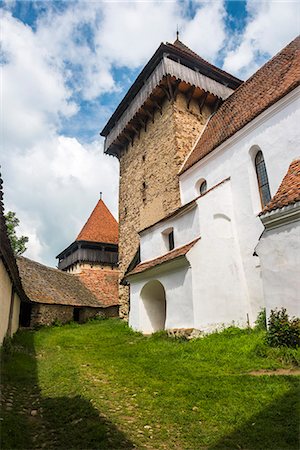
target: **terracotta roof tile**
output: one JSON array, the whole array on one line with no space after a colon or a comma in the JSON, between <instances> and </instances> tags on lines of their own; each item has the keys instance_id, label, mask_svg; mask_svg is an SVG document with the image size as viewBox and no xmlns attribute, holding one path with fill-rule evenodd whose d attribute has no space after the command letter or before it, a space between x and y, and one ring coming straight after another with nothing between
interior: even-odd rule
<instances>
[{"instance_id":1,"label":"terracotta roof tile","mask_svg":"<svg viewBox=\"0 0 300 450\"><path fill-rule=\"evenodd\" d=\"M80 232L76 239L78 241L82 240L83 241L100 242L107 243L118 244L118 223L113 216L106 206L104 202L100 199L91 214L89 218Z\"/></svg>"},{"instance_id":2,"label":"terracotta roof tile","mask_svg":"<svg viewBox=\"0 0 300 450\"><path fill-rule=\"evenodd\" d=\"M24 257L18 257L17 262L23 286L26 294L32 302L49 304L77 306L100 307L107 306L100 302L96 296L83 284L77 276L52 268L48 267Z\"/></svg>"},{"instance_id":3,"label":"terracotta roof tile","mask_svg":"<svg viewBox=\"0 0 300 450\"><path fill-rule=\"evenodd\" d=\"M118 293L119 279L119 271L104 268L98 270L83 269L78 275L83 284L98 298L102 305L109 306L119 305Z\"/></svg>"},{"instance_id":4,"label":"terracotta roof tile","mask_svg":"<svg viewBox=\"0 0 300 450\"><path fill-rule=\"evenodd\" d=\"M233 135L261 113L299 85L300 81L300 66L299 62L300 50L300 38L299 36L262 67L251 77L234 91L211 118L194 149L186 161L180 173L184 172Z\"/></svg>"},{"instance_id":5,"label":"terracotta roof tile","mask_svg":"<svg viewBox=\"0 0 300 450\"><path fill-rule=\"evenodd\" d=\"M145 271L151 268L153 268L166 262L171 261L179 257L186 255L191 248L199 241L200 237L181 247L175 249L157 258L143 262L138 265L130 272L126 274L124 278L126 278L131 275L140 273Z\"/></svg>"},{"instance_id":6,"label":"terracotta roof tile","mask_svg":"<svg viewBox=\"0 0 300 450\"><path fill-rule=\"evenodd\" d=\"M224 76L224 75L228 77L237 82L242 83L242 80L241 80L229 73L225 71L210 63L201 57L196 53L193 51L182 42L178 39L176 39L173 44L167 43L168 46L175 47L181 51L181 52L185 53L194 58L205 65L210 68Z\"/></svg>"},{"instance_id":7,"label":"terracotta roof tile","mask_svg":"<svg viewBox=\"0 0 300 450\"><path fill-rule=\"evenodd\" d=\"M296 202L300 201L300 159L293 161L290 165L287 173L283 179L280 186L271 201L268 203L260 214L262 215L273 210L287 206Z\"/></svg>"}]
</instances>

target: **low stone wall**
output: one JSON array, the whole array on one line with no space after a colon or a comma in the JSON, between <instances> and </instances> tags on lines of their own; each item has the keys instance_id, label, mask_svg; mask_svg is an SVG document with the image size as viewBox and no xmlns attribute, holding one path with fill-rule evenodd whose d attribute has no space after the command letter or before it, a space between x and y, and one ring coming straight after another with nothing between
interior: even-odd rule
<instances>
[{"instance_id":1,"label":"low stone wall","mask_svg":"<svg viewBox=\"0 0 300 450\"><path fill-rule=\"evenodd\" d=\"M65 323L69 322L73 320L73 310L74 310L73 306L61 305L34 304L33 304L32 308L30 326L50 325L57 321L62 322L60 323Z\"/></svg>"},{"instance_id":2,"label":"low stone wall","mask_svg":"<svg viewBox=\"0 0 300 450\"><path fill-rule=\"evenodd\" d=\"M110 306L112 307L102 308L90 308L86 307L81 309L79 315L79 322L81 323L85 322L90 319L97 318L101 318L118 317L119 315L119 307L117 306Z\"/></svg>"},{"instance_id":3,"label":"low stone wall","mask_svg":"<svg viewBox=\"0 0 300 450\"><path fill-rule=\"evenodd\" d=\"M52 324L57 321L63 324L73 321L74 306L60 305L33 304L32 308L30 325L31 327L45 325L47 326ZM118 310L118 306L114 306L110 307L104 308L99 308L85 307L79 308L79 322L81 323L85 322L90 319L98 317L108 318L109 317L118 317L119 313Z\"/></svg>"}]
</instances>

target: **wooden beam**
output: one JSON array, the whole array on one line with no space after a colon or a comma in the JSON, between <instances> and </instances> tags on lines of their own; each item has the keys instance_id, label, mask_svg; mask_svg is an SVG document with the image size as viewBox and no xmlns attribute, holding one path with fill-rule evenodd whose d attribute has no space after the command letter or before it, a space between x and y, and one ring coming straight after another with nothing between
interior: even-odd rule
<instances>
[{"instance_id":1,"label":"wooden beam","mask_svg":"<svg viewBox=\"0 0 300 450\"><path fill-rule=\"evenodd\" d=\"M174 91L173 94L175 100L176 100L178 92L179 92L179 87L181 80L176 80L175 85Z\"/></svg>"},{"instance_id":2,"label":"wooden beam","mask_svg":"<svg viewBox=\"0 0 300 450\"><path fill-rule=\"evenodd\" d=\"M144 126L144 130L146 133L147 129L147 118L144 119L146 120L142 120L142 118L138 117L137 118L137 119L142 126L143 128Z\"/></svg>"},{"instance_id":3,"label":"wooden beam","mask_svg":"<svg viewBox=\"0 0 300 450\"><path fill-rule=\"evenodd\" d=\"M174 100L174 94L171 82L170 80L170 76L167 76L167 83L170 96L170 99L173 100Z\"/></svg>"},{"instance_id":4,"label":"wooden beam","mask_svg":"<svg viewBox=\"0 0 300 450\"><path fill-rule=\"evenodd\" d=\"M150 119L151 117L153 124L154 122L154 113L153 111L148 109L147 109L144 105L143 110Z\"/></svg>"},{"instance_id":5,"label":"wooden beam","mask_svg":"<svg viewBox=\"0 0 300 450\"><path fill-rule=\"evenodd\" d=\"M150 100L154 105L157 109L159 109L161 116L162 114L162 107L159 103L157 98L151 97L150 96Z\"/></svg>"},{"instance_id":6,"label":"wooden beam","mask_svg":"<svg viewBox=\"0 0 300 450\"><path fill-rule=\"evenodd\" d=\"M140 129L135 128L135 126L131 124L130 125L131 127L138 137L139 139L140 137Z\"/></svg>"},{"instance_id":7,"label":"wooden beam","mask_svg":"<svg viewBox=\"0 0 300 450\"><path fill-rule=\"evenodd\" d=\"M168 100L171 100L171 97L169 92L167 88L166 90L166 87L162 85L159 85L159 88L163 91L166 96L167 96Z\"/></svg>"},{"instance_id":8,"label":"wooden beam","mask_svg":"<svg viewBox=\"0 0 300 450\"><path fill-rule=\"evenodd\" d=\"M114 144L112 148L112 150L115 156L119 159L120 159L120 157L121 153L125 146L124 144L118 144L120 145Z\"/></svg>"},{"instance_id":9,"label":"wooden beam","mask_svg":"<svg viewBox=\"0 0 300 450\"><path fill-rule=\"evenodd\" d=\"M187 107L189 110L191 100L192 100L193 95L196 88L193 84L193 86L191 86L191 89L190 87L186 94L187 102Z\"/></svg>"},{"instance_id":10,"label":"wooden beam","mask_svg":"<svg viewBox=\"0 0 300 450\"><path fill-rule=\"evenodd\" d=\"M134 136L132 136L128 133L124 131L123 132L123 133L128 142L132 144L133 145L134 140Z\"/></svg>"},{"instance_id":11,"label":"wooden beam","mask_svg":"<svg viewBox=\"0 0 300 450\"><path fill-rule=\"evenodd\" d=\"M202 110L208 95L208 92L204 92L201 96L198 103L200 112L201 115L202 111Z\"/></svg>"}]
</instances>

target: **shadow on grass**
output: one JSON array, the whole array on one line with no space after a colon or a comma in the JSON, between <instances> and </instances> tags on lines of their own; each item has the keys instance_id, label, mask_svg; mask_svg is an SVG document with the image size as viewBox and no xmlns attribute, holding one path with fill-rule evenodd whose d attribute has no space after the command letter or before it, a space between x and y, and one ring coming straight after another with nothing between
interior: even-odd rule
<instances>
[{"instance_id":1,"label":"shadow on grass","mask_svg":"<svg viewBox=\"0 0 300 450\"><path fill-rule=\"evenodd\" d=\"M124 434L85 399L80 396L68 397L47 398L43 397L38 386L36 355L34 347L34 332L27 332L16 335L12 346L7 350L1 350L1 385L2 397L1 420L1 437L0 446L1 450L42 448L49 449L105 449L109 450L134 449L134 444L126 438Z\"/></svg>"},{"instance_id":2,"label":"shadow on grass","mask_svg":"<svg viewBox=\"0 0 300 450\"><path fill-rule=\"evenodd\" d=\"M297 379L293 380L289 379L290 383L295 384L289 392L278 399L258 414L251 417L251 419L232 433L222 438L207 450L211 450L283 450L299 450L299 436L298 432L299 418L299 383ZM289 417L289 421L287 426L287 417Z\"/></svg>"}]
</instances>

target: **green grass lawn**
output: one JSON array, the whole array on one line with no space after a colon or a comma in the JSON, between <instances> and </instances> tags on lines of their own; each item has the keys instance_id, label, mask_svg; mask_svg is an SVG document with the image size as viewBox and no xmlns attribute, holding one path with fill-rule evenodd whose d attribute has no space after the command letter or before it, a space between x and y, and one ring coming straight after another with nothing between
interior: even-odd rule
<instances>
[{"instance_id":1,"label":"green grass lawn","mask_svg":"<svg viewBox=\"0 0 300 450\"><path fill-rule=\"evenodd\" d=\"M7 351L2 352L2 372L1 449L127 449L252 450L273 450L298 449L298 399L299 377L288 375L253 375L249 372L289 368L297 362L297 351L270 350L263 344L264 332L231 329L192 341L175 340L162 334L146 337L132 331L118 319L91 322L84 325L72 324L61 327L44 328L37 331L23 331L17 333Z\"/></svg>"}]
</instances>

